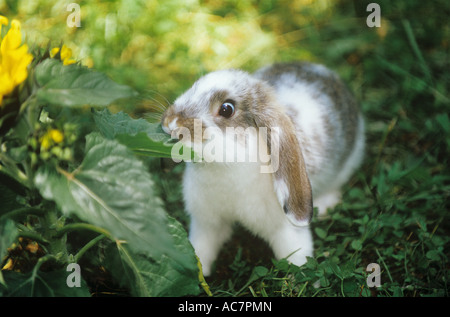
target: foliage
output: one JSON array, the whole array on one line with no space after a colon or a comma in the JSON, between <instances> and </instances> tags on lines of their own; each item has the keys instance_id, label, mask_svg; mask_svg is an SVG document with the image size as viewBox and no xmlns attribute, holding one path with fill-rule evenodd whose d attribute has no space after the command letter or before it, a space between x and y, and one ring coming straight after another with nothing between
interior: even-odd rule
<instances>
[{"instance_id":1,"label":"foliage","mask_svg":"<svg viewBox=\"0 0 450 317\"><path fill-rule=\"evenodd\" d=\"M162 202L156 193L148 167L134 155L133 150L115 139L114 131L119 139L133 138L137 131L144 133L139 139L147 146L147 155L170 155L171 145L164 145L170 137L156 132L157 126L142 120L136 120L121 113L113 115L108 111L86 111L86 105L107 106L120 99L136 97L136 93L132 88L116 83L104 74L74 63L68 64L57 58L49 58L49 51L44 51L37 55L25 84L3 98L2 108L9 117L2 121L0 164L1 188L0 230L2 269L0 276L0 295L5 296L89 296L95 283L83 279L78 287L70 287L66 280L69 274L66 269L70 263L78 263L88 250L91 254L83 266L87 268L100 264L108 269L116 285L127 288L133 296L158 296L198 294L199 286L197 260L183 227L174 219L167 216ZM80 235L91 237L86 241L79 239ZM96 256L91 255L94 248L98 250Z\"/></svg>"},{"instance_id":2,"label":"foliage","mask_svg":"<svg viewBox=\"0 0 450 317\"><path fill-rule=\"evenodd\" d=\"M98 158L93 157L95 148L116 150L149 176L150 205L161 199L154 213L165 215L164 209L185 226L190 222L184 212L180 183L183 166L153 157L168 157L170 146L158 126L132 117L143 114L158 121L162 109L206 72L227 67L236 67L252 71L271 62L304 59L325 64L339 73L349 84L359 100L366 118L367 152L364 165L347 186L341 203L324 219L313 218L312 229L315 240L315 255L301 269L288 264L285 260L273 261L263 243L238 231L239 236L227 245L217 261L217 274L206 280L215 296L448 296L449 210L450 177L447 166L450 154L449 83L449 46L448 1L375 1L381 5L381 28L366 27L366 1L269 0L265 1L138 1L124 0L80 2L82 10L81 28L67 28L66 1L20 1L0 1L0 12L21 17L29 43L64 43L74 51L84 64L112 77L121 85L132 87L140 93L138 101L124 103L117 100L82 100L97 106L112 105L107 109L88 111L81 105L59 105L65 100L46 97L44 90L28 109L45 105L44 112L20 111L22 120L14 121L15 139L5 138L15 112L2 107L2 150L7 149L8 158L2 166L13 167L12 174L0 173L1 214L18 209L17 215L3 216L0 223L0 253L12 256L23 250L17 260L25 269L22 281L35 286L44 294L51 293L39 286L47 273L63 274L50 258L35 274L34 265L27 268L24 253L33 264L52 252L46 243L55 232L41 232L46 224L68 226L74 223L85 223L108 230L83 218L82 207L72 204L62 207L62 201L43 199L56 195L51 189L43 191L51 183L65 181L64 193L70 201L76 194L80 175L84 185L103 191L91 176L98 167ZM171 251L184 249L185 234L174 235L170 225L172 218L162 216L163 227L174 239L160 258L149 249L143 254L120 242L127 230L107 231L111 236L98 241L86 228L81 234L67 233L61 243L64 256L81 252L87 287L98 284L99 277L114 281L113 294L121 294L126 282L140 285L131 294L195 294L197 279L189 279L175 258L167 263ZM159 267L165 269L153 283L160 286L169 271L177 287L150 291L147 281ZM381 288L368 288L366 266L377 262L381 268ZM44 217L41 210L49 210L64 218L64 224ZM28 83L16 95L22 105L31 93ZM86 198L96 217L103 217L101 206ZM37 187L35 175L51 180ZM8 282L14 272L2 270L3 279ZM54 131L64 131L64 139L60 144ZM37 241L40 248L32 255L32 242ZM44 53L35 53L34 68ZM94 73L88 68L77 68L77 72ZM41 150L42 140L48 140L48 149ZM83 246L95 244L85 252ZM159 260L160 266L148 267ZM136 255L131 261L127 255L132 253ZM150 173L146 169L139 161L150 167ZM99 98L115 95L98 94ZM97 175L106 176L101 168ZM67 101L78 102L78 96Z\"/></svg>"}]
</instances>

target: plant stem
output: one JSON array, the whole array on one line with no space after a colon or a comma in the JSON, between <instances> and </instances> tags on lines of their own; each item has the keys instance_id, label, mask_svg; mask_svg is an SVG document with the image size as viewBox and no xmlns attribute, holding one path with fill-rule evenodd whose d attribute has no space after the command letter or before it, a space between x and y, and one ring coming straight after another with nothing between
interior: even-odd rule
<instances>
[{"instance_id":1,"label":"plant stem","mask_svg":"<svg viewBox=\"0 0 450 317\"><path fill-rule=\"evenodd\" d=\"M33 274L32 272L33 277L35 277L41 266L46 262L50 260L57 260L57 259L54 255L50 254L48 254L44 256L40 258L39 258L36 264L33 269Z\"/></svg>"},{"instance_id":2,"label":"plant stem","mask_svg":"<svg viewBox=\"0 0 450 317\"><path fill-rule=\"evenodd\" d=\"M21 237L26 238L27 238L40 244L48 244L51 243L39 234L35 232L29 231L22 231L17 234Z\"/></svg>"},{"instance_id":3,"label":"plant stem","mask_svg":"<svg viewBox=\"0 0 450 317\"><path fill-rule=\"evenodd\" d=\"M30 207L25 207L23 208L15 209L15 210L8 212L0 216L0 219L4 218L8 218L13 219L17 217L18 218L31 214L37 215L41 215L45 213L46 211L42 209L38 208Z\"/></svg>"},{"instance_id":4,"label":"plant stem","mask_svg":"<svg viewBox=\"0 0 450 317\"><path fill-rule=\"evenodd\" d=\"M387 266L379 252L377 248L375 248L375 250L378 256L386 270L386 271L391 282L393 283L393 280L389 270Z\"/></svg>"},{"instance_id":5,"label":"plant stem","mask_svg":"<svg viewBox=\"0 0 450 317\"><path fill-rule=\"evenodd\" d=\"M50 254L48 254L40 258L36 264L33 269L32 274L31 280L33 280L35 279L38 272L43 263L44 263L50 260L57 260L57 259L54 255ZM31 295L32 294L34 294L34 289L35 283L32 283Z\"/></svg>"},{"instance_id":6,"label":"plant stem","mask_svg":"<svg viewBox=\"0 0 450 317\"><path fill-rule=\"evenodd\" d=\"M328 286L330 287L321 288L316 291L311 297L315 297L320 291L327 290L332 288L332 286Z\"/></svg>"},{"instance_id":7,"label":"plant stem","mask_svg":"<svg viewBox=\"0 0 450 317\"><path fill-rule=\"evenodd\" d=\"M74 257L75 263L78 263L79 259L84 255L84 253L100 241L104 238L105 238L105 235L101 234L100 235L93 239L89 242L82 248L78 251L78 252Z\"/></svg>"},{"instance_id":8,"label":"plant stem","mask_svg":"<svg viewBox=\"0 0 450 317\"><path fill-rule=\"evenodd\" d=\"M346 297L344 292L343 285L344 280L342 277L341 282L341 292L344 298L345 297Z\"/></svg>"},{"instance_id":9,"label":"plant stem","mask_svg":"<svg viewBox=\"0 0 450 317\"><path fill-rule=\"evenodd\" d=\"M14 162L11 162L9 158L5 155L0 154L0 161L1 161L6 164L4 166L0 165L0 171L8 175L24 186L28 187L28 177L18 168L17 167Z\"/></svg>"},{"instance_id":10,"label":"plant stem","mask_svg":"<svg viewBox=\"0 0 450 317\"><path fill-rule=\"evenodd\" d=\"M310 282L307 281L303 286L299 293L298 294L297 298L298 297L302 297L300 296L304 293L303 292L308 284Z\"/></svg>"},{"instance_id":11,"label":"plant stem","mask_svg":"<svg viewBox=\"0 0 450 317\"><path fill-rule=\"evenodd\" d=\"M68 224L64 226L57 232L56 237L60 237L66 233L73 231L80 230L87 230L96 232L101 234L110 239L112 239L111 234L106 230L100 227L91 224L85 223L74 223L72 224Z\"/></svg>"},{"instance_id":12,"label":"plant stem","mask_svg":"<svg viewBox=\"0 0 450 317\"><path fill-rule=\"evenodd\" d=\"M430 70L426 63L424 58L420 50L418 45L413 31L411 25L409 21L405 19L401 21L407 36L410 45L414 53L419 61L419 64L426 78L428 84L431 84L432 80L432 78Z\"/></svg>"}]
</instances>

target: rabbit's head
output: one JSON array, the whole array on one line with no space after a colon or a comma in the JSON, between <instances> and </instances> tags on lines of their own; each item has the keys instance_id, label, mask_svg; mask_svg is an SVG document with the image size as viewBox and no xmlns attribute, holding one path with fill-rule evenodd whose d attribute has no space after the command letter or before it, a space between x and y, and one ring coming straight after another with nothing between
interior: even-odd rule
<instances>
[{"instance_id":1,"label":"rabbit's head","mask_svg":"<svg viewBox=\"0 0 450 317\"><path fill-rule=\"evenodd\" d=\"M271 87L263 81L255 78L245 72L238 70L223 70L208 74L199 79L196 83L169 106L163 115L161 123L164 131L186 143L193 144L201 144L204 148L210 141L222 145L225 152L229 151L237 145L229 140L235 140L238 146L250 147L263 144L272 163L270 168L264 172L273 172L274 188L281 206L291 221L295 224L301 225L309 222L312 216L312 192L301 150L294 125L277 101ZM210 138L207 130L216 132L214 138ZM227 132L231 127L234 134L230 137ZM264 193L261 193L261 199L264 199ZM186 135L190 136L187 141Z\"/></svg>"}]
</instances>

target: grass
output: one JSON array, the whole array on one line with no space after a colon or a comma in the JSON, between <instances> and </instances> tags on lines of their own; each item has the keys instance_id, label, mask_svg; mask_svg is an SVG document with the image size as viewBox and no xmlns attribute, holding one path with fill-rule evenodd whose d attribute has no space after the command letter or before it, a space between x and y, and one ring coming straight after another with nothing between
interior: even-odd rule
<instances>
[{"instance_id":1,"label":"grass","mask_svg":"<svg viewBox=\"0 0 450 317\"><path fill-rule=\"evenodd\" d=\"M391 8L383 23L384 31L365 30L356 34L357 40L349 43L350 39L342 35L332 40L331 35L341 32L348 36L349 28L356 27L344 19L344 28L331 23L320 25L321 41L316 43L314 39L305 40L313 50L316 44L329 47L354 46L350 53L337 55L332 52L321 53L320 59L339 69L345 68L341 73L348 81L360 100L367 122L367 149L364 164L345 188L342 202L321 221L315 216L311 226L315 241L315 257L299 268L290 265L284 260L274 261L270 250L265 243L239 227L230 242L225 245L216 264L216 274L207 280L215 296L281 296L286 297L315 296L449 296L449 215L450 175L448 171L448 159L450 152L450 131L448 90L449 86L448 63L448 41L438 36L429 40L424 29L438 27L430 19L411 13L422 5L414 2L400 9ZM164 176L161 181L167 195L168 210L179 210L180 192L171 186L177 186L182 167L177 167L172 185ZM369 263L379 263L381 270L381 287L368 288L366 280L369 274L366 270ZM449 33L448 24L440 28L441 35ZM340 9L350 8L342 3ZM289 48L282 52L289 56Z\"/></svg>"},{"instance_id":2,"label":"grass","mask_svg":"<svg viewBox=\"0 0 450 317\"><path fill-rule=\"evenodd\" d=\"M169 103L203 73L214 70L219 65L229 65L251 71L270 62L304 59L325 64L342 75L357 96L366 119L367 150L364 163L345 188L342 202L323 219L314 218L311 226L315 243L315 256L300 268L289 265L285 260L274 261L266 244L239 227L231 240L224 246L216 265L216 274L207 280L214 296L281 296L285 297L356 296L449 296L449 215L450 178L448 159L450 155L449 42L448 1L378 1L382 11L382 28L368 28L365 23L365 1L337 1L332 3L299 1L229 1L224 3L205 1L182 6L180 1L166 1L164 5L146 6L142 3L116 0L103 5L99 11L96 2L82 4L82 28L78 30L51 24L63 19L46 19L46 29L30 36L40 40L44 34L55 41L63 40L81 57L119 81L129 84L155 100L139 109L122 108L137 115ZM151 160L150 169L167 210L187 227L189 220L184 211L180 183L183 167L166 160ZM50 12L64 12L55 9L61 2L42 1L39 13L19 3L0 6L1 12L22 17L24 30L40 30L39 25ZM381 270L381 287L369 288L366 282L369 273L365 270L370 263L379 263ZM104 38L106 15L115 26L113 37ZM151 16L139 15L144 9Z\"/></svg>"}]
</instances>

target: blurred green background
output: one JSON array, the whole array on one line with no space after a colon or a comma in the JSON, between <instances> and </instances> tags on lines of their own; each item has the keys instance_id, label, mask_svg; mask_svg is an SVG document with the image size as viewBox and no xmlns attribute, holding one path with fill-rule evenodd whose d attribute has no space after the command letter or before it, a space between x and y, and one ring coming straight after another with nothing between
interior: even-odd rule
<instances>
[{"instance_id":1,"label":"blurred green background","mask_svg":"<svg viewBox=\"0 0 450 317\"><path fill-rule=\"evenodd\" d=\"M392 88L393 84L406 90L414 86L426 91L441 101L447 101L445 82L449 78L443 73L448 67L448 54L450 33L448 24L449 8L448 1L380 1L382 22L380 28L369 28L366 24L366 5L372 1L286 0L240 1L236 0L220 1L178 0L150 1L138 0L80 1L58 0L0 0L0 13L10 18L20 18L29 44L58 46L62 41L74 51L74 57L88 65L107 73L117 81L128 84L142 92L148 93L163 104L172 101L200 76L210 71L225 68L242 68L250 71L275 61L306 60L322 63L336 70L347 80L361 100L381 98L379 106L390 104L385 95L367 96L373 88ZM78 3L81 9L81 28L69 27L66 22L71 12L66 10L69 3ZM405 23L412 32L414 40L407 33Z\"/></svg>"},{"instance_id":2,"label":"blurred green background","mask_svg":"<svg viewBox=\"0 0 450 317\"><path fill-rule=\"evenodd\" d=\"M369 28L366 24L366 5L372 1L286 0L240 1L236 0L220 1L178 0L150 1L138 0L80 1L58 0L0 0L0 13L10 18L21 19L28 44L58 46L62 41L74 51L74 56L84 64L106 72L117 81L128 84L165 104L172 101L200 76L210 71L225 68L241 68L251 71L275 61L306 60L322 63L336 70L348 81L362 102L369 99L381 107L387 105L394 106L387 96L371 89L392 88L393 83L400 89L418 88L435 97L428 103L447 101L448 75L443 73L448 67L448 54L450 33L448 24L449 6L447 1L380 1L382 22L380 28ZM81 27L69 27L66 22L71 12L66 9L69 3L80 4Z\"/></svg>"},{"instance_id":3,"label":"blurred green background","mask_svg":"<svg viewBox=\"0 0 450 317\"><path fill-rule=\"evenodd\" d=\"M233 67L252 71L259 67L276 61L307 60L322 63L338 71L353 87L360 97L364 97L365 86L369 85L381 88L394 78L381 74L384 68L399 75L403 71L423 79L429 79L404 29L403 20L407 19L419 46L435 57L436 65L426 65L443 70L447 66L449 30L447 1L378 1L382 9L382 19L381 28L369 28L366 24L366 4L372 1L283 0L245 1L231 0L227 1L171 0L158 1L128 0L91 1L45 0L0 0L0 13L10 18L16 17L22 21L28 43L58 45L63 42L73 49L75 57L85 64L106 72L116 80L131 85L142 92L149 91L157 95L161 94L170 101L191 85L193 81L203 74L214 70ZM68 27L66 21L70 13L67 9L69 3L79 3L81 10L81 27Z\"/></svg>"}]
</instances>

